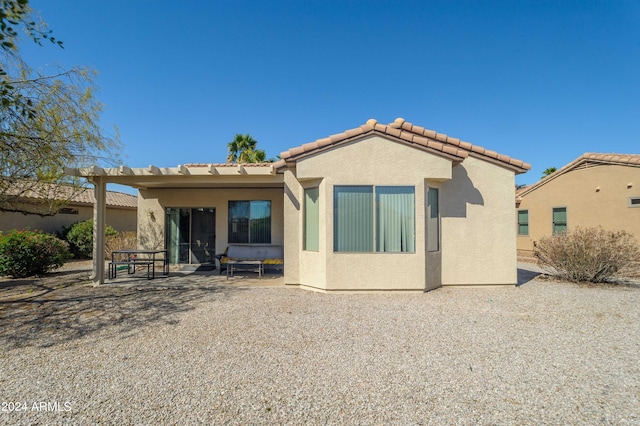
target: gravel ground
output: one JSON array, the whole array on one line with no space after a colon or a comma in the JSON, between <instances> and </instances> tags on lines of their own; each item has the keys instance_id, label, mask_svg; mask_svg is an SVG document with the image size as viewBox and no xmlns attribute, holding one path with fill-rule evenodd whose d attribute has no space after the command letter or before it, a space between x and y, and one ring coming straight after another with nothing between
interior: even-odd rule
<instances>
[{"instance_id":1,"label":"gravel ground","mask_svg":"<svg viewBox=\"0 0 640 426\"><path fill-rule=\"evenodd\" d=\"M167 285L104 286L100 288L78 285L41 286L20 295L0 281L0 423L5 424L391 424L640 424L640 288L636 286L590 286L539 280L523 270L521 286L493 288L445 288L422 294L321 294L283 287L222 285L203 274L166 280ZM21 412L11 411L19 401Z\"/></svg>"}]
</instances>

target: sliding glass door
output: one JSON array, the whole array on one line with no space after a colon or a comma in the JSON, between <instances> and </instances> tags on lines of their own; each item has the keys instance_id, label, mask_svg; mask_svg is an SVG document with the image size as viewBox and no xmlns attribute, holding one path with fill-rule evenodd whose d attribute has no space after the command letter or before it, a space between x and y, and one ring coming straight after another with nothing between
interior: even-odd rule
<instances>
[{"instance_id":1,"label":"sliding glass door","mask_svg":"<svg viewBox=\"0 0 640 426\"><path fill-rule=\"evenodd\" d=\"M171 264L186 263L197 264L213 262L215 253L215 209L211 208L166 208L166 243L169 259Z\"/></svg>"}]
</instances>

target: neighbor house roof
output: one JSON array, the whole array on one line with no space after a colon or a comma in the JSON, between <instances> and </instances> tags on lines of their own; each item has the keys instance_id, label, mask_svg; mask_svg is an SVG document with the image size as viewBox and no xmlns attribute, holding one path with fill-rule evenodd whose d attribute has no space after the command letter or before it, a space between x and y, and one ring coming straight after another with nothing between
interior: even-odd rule
<instances>
[{"instance_id":1,"label":"neighbor house roof","mask_svg":"<svg viewBox=\"0 0 640 426\"><path fill-rule=\"evenodd\" d=\"M43 194L47 194L47 198L63 201L68 200L71 204L86 205L90 206L94 204L95 200L93 189L87 188L80 188L64 185L55 185L44 183L40 183L30 182L27 187L22 190L16 186L13 187L16 194L21 193L19 198L28 199L39 199L43 198ZM106 191L106 205L110 207L125 208L129 208L133 209L137 208L137 196L119 192L111 191Z\"/></svg>"},{"instance_id":2,"label":"neighbor house roof","mask_svg":"<svg viewBox=\"0 0 640 426\"><path fill-rule=\"evenodd\" d=\"M516 200L520 201L521 197L542 186L560 176L573 170L601 165L621 165L635 167L640 167L640 154L627 154L605 153L585 153L578 158L535 183L531 185L521 188L516 191Z\"/></svg>"},{"instance_id":3,"label":"neighbor house roof","mask_svg":"<svg viewBox=\"0 0 640 426\"><path fill-rule=\"evenodd\" d=\"M273 164L277 167L283 167L285 163L289 164L308 156L321 152L366 136L376 134L388 137L405 144L449 158L455 162L461 162L470 155L478 158L482 158L509 168L518 173L523 173L530 169L530 165L521 161L447 135L415 125L402 118L398 118L388 125L378 123L376 119L371 119L361 126L293 148L281 154L282 161Z\"/></svg>"}]
</instances>

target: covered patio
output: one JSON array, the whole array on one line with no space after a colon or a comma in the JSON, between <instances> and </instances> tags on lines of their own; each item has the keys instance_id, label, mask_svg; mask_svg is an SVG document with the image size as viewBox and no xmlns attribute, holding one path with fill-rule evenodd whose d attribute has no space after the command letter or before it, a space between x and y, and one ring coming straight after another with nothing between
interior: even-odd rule
<instances>
[{"instance_id":1,"label":"covered patio","mask_svg":"<svg viewBox=\"0 0 640 426\"><path fill-rule=\"evenodd\" d=\"M151 166L144 168L131 168L124 166L113 168L92 167L88 168L65 168L65 174L86 177L94 187L96 201L93 208L94 228L93 267L90 279L95 284L104 284L106 276L105 262L96 261L105 258L106 196L106 185L111 183L129 186L137 189L141 195L138 199L138 247L149 250L166 249L168 253L170 263L186 265L214 262L215 254L224 252L228 243L243 238L242 231L248 234L247 228L252 218L234 220L228 213L227 206L229 201L237 203L240 212L251 207L252 200L261 200L262 204L253 206L253 210L268 214L269 229L254 238L283 245L283 208L284 180L283 175L277 173L276 164L256 164L191 164L170 168ZM180 240L176 234L183 234Z\"/></svg>"}]
</instances>

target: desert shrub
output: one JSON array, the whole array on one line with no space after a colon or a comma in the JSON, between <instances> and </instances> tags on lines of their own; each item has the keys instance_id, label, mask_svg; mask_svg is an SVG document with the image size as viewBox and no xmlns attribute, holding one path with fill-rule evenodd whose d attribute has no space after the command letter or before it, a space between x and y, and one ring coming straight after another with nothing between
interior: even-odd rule
<instances>
[{"instance_id":1,"label":"desert shrub","mask_svg":"<svg viewBox=\"0 0 640 426\"><path fill-rule=\"evenodd\" d=\"M72 257L69 251L69 245L55 236L41 231L15 230L0 236L0 275L6 275L17 278L44 274L63 265L65 261Z\"/></svg>"},{"instance_id":2,"label":"desert shrub","mask_svg":"<svg viewBox=\"0 0 640 426\"><path fill-rule=\"evenodd\" d=\"M549 237L542 238L536 245L534 252L539 265L560 278L575 282L586 281L595 283L608 281L615 277L634 275L633 269L640 265L640 250L633 235L625 231L609 231L599 228L578 228L560 233Z\"/></svg>"},{"instance_id":3,"label":"desert shrub","mask_svg":"<svg viewBox=\"0 0 640 426\"><path fill-rule=\"evenodd\" d=\"M111 259L111 255L113 251L120 250L132 250L137 248L137 236L136 232L128 231L124 232L121 232L116 235L107 236L106 241L106 246L105 255L107 259Z\"/></svg>"},{"instance_id":4,"label":"desert shrub","mask_svg":"<svg viewBox=\"0 0 640 426\"><path fill-rule=\"evenodd\" d=\"M72 252L77 258L92 258L93 254L93 218L85 221L75 223L70 228L63 230L63 236L69 244ZM115 229L108 225L105 227L105 233L107 237L117 235L118 233Z\"/></svg>"}]
</instances>

